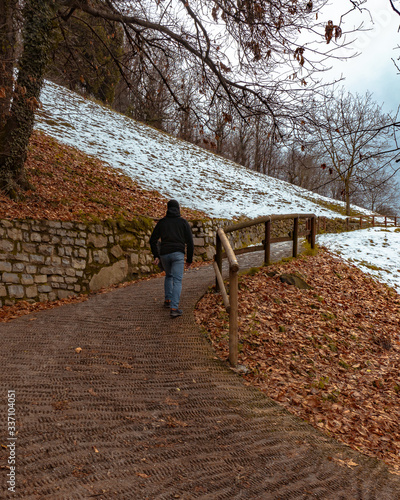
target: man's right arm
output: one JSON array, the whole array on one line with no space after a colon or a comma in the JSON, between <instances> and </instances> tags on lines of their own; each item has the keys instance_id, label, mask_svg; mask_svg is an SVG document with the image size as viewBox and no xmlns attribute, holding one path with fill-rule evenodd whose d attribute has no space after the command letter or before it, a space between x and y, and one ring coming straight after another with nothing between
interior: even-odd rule
<instances>
[{"instance_id":1,"label":"man's right arm","mask_svg":"<svg viewBox=\"0 0 400 500\"><path fill-rule=\"evenodd\" d=\"M151 235L150 239L150 243L151 251L155 259L159 258L159 254L157 246L157 241L159 240L160 236L160 220L156 225Z\"/></svg>"}]
</instances>

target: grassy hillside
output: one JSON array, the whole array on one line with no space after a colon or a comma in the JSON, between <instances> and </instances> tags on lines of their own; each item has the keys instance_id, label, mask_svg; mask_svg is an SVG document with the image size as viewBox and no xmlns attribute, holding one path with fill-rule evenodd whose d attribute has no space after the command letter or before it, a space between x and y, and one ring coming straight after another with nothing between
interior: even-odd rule
<instances>
[{"instance_id":1,"label":"grassy hillside","mask_svg":"<svg viewBox=\"0 0 400 500\"><path fill-rule=\"evenodd\" d=\"M131 219L138 215L143 215L156 218L164 216L167 199L155 191L147 191L141 188L128 176L112 168L103 162L72 147L62 144L41 132L36 131L31 138L26 166L28 179L32 186L31 190L26 192L24 201L15 202L0 192L0 218L27 218L69 221L94 220L121 217ZM191 219L207 217L202 212L182 207L183 216Z\"/></svg>"}]
</instances>

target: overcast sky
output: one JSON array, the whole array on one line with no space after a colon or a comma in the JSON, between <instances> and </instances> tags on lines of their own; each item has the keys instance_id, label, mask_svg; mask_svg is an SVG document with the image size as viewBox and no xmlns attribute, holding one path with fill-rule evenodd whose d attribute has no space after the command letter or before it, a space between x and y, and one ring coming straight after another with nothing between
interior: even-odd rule
<instances>
[{"instance_id":1,"label":"overcast sky","mask_svg":"<svg viewBox=\"0 0 400 500\"><path fill-rule=\"evenodd\" d=\"M344 32L352 30L364 22L364 28L369 28L370 30L347 35L346 41L354 40L351 46L361 54L357 57L344 61L332 61L332 68L323 79L337 77L342 74L345 78L344 84L347 89L353 93L357 92L364 95L367 90L373 92L375 101L379 104L384 104L384 111L396 112L400 102L400 94L398 90L400 83L400 76L392 60L400 57L400 49L395 50L395 47L400 46L400 34L398 30L400 25L400 17L391 9L389 0L367 0L361 7L368 8L370 13L356 11L348 15L343 19L342 28ZM349 0L332 0L331 5L323 11L320 20L326 21L331 20L337 25L340 21L340 13L350 10L351 4Z\"/></svg>"}]
</instances>

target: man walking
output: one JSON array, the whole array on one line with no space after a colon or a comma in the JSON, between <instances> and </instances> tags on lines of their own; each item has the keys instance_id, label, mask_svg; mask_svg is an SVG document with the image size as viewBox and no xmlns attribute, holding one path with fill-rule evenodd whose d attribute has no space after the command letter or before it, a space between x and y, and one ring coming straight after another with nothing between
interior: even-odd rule
<instances>
[{"instance_id":1,"label":"man walking","mask_svg":"<svg viewBox=\"0 0 400 500\"><path fill-rule=\"evenodd\" d=\"M154 229L150 238L150 242L151 250L155 259L155 264L159 265L160 259L163 268L166 274L164 284L165 298L164 307L170 308L170 315L172 319L182 315L182 310L179 309L179 304L182 287L182 282L184 270L189 268L192 262L194 249L191 229L189 224L185 219L181 217L179 203L175 200L170 200L167 205L167 212L165 217L158 221ZM184 263L185 251L185 245L187 253L186 264ZM158 249L157 243L161 238L161 243Z\"/></svg>"}]
</instances>

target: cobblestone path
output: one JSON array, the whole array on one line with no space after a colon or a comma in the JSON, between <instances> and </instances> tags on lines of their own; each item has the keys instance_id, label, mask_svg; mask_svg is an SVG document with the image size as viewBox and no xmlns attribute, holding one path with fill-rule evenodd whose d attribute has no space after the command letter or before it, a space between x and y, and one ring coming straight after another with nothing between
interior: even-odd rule
<instances>
[{"instance_id":1,"label":"cobblestone path","mask_svg":"<svg viewBox=\"0 0 400 500\"><path fill-rule=\"evenodd\" d=\"M194 322L192 312L197 301L214 279L210 265L185 273L182 305L185 315L171 321L168 311L161 308L163 279L154 279L96 296L85 302L61 307L26 316L0 326L1 338L1 445L1 498L46 499L255 499L293 500L298 499L400 499L400 477L389 474L383 463L363 456L328 438L294 416L253 388L245 386L241 377L217 360ZM11 450L7 446L7 393L15 390L17 423L16 458L16 494L7 492L7 475L6 462Z\"/></svg>"}]
</instances>

